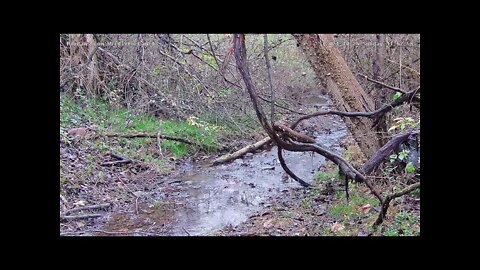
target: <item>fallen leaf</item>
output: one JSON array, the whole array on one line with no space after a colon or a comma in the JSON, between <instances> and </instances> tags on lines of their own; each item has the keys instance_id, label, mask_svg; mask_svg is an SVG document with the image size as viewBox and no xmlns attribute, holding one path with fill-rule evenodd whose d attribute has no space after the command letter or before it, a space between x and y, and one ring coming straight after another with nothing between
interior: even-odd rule
<instances>
[{"instance_id":1,"label":"fallen leaf","mask_svg":"<svg viewBox=\"0 0 480 270\"><path fill-rule=\"evenodd\" d=\"M74 136L83 137L81 138L85 137L86 133L87 133L87 129L82 127L80 128L73 128L69 129L68 134L68 135L73 137Z\"/></svg>"},{"instance_id":2,"label":"fallen leaf","mask_svg":"<svg viewBox=\"0 0 480 270\"><path fill-rule=\"evenodd\" d=\"M74 203L73 204L77 206L85 206L86 205L86 201L82 200L80 200Z\"/></svg>"},{"instance_id":3,"label":"fallen leaf","mask_svg":"<svg viewBox=\"0 0 480 270\"><path fill-rule=\"evenodd\" d=\"M345 225L344 227L343 225L336 222L330 227L330 230L333 232L337 232L345 229Z\"/></svg>"},{"instance_id":4,"label":"fallen leaf","mask_svg":"<svg viewBox=\"0 0 480 270\"><path fill-rule=\"evenodd\" d=\"M359 208L360 211L365 214L369 213L370 209L371 209L371 205L369 204L365 204L367 205L364 205L360 207Z\"/></svg>"},{"instance_id":5,"label":"fallen leaf","mask_svg":"<svg viewBox=\"0 0 480 270\"><path fill-rule=\"evenodd\" d=\"M85 223L81 221L76 221L78 222L75 222L78 227L81 228L85 226Z\"/></svg>"},{"instance_id":6,"label":"fallen leaf","mask_svg":"<svg viewBox=\"0 0 480 270\"><path fill-rule=\"evenodd\" d=\"M272 227L273 219L269 219L271 220L267 220L263 225L264 228L268 228Z\"/></svg>"}]
</instances>

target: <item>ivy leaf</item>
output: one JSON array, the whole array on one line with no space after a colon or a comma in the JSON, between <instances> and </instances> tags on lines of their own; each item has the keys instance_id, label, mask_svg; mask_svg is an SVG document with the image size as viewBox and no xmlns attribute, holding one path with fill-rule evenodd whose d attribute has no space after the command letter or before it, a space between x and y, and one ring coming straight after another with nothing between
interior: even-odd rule
<instances>
[{"instance_id":1,"label":"ivy leaf","mask_svg":"<svg viewBox=\"0 0 480 270\"><path fill-rule=\"evenodd\" d=\"M398 156L398 158L402 161L408 156L410 151L408 150L404 150L400 152Z\"/></svg>"},{"instance_id":2,"label":"ivy leaf","mask_svg":"<svg viewBox=\"0 0 480 270\"><path fill-rule=\"evenodd\" d=\"M415 167L414 167L412 162L409 162L405 168L405 170L407 173L411 173L415 171Z\"/></svg>"}]
</instances>

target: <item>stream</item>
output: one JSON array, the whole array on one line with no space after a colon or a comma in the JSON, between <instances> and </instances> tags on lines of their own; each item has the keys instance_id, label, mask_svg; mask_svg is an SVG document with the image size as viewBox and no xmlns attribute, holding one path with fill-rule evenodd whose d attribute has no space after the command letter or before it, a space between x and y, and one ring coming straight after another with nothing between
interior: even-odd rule
<instances>
[{"instance_id":1,"label":"stream","mask_svg":"<svg viewBox=\"0 0 480 270\"><path fill-rule=\"evenodd\" d=\"M270 204L271 200L277 198L290 189L302 188L298 183L286 175L278 161L276 145L267 150L259 151L254 154L250 153L229 163L212 167L190 162L178 168L176 173L161 180L165 183L161 185L155 190L146 193L142 195L160 202L167 202L175 207L156 215L152 212L142 211L139 215L131 212L113 214L105 226L106 230L120 227L121 223L127 222L138 231L142 229L150 229L158 225L160 220L168 219L168 226L163 225L162 235L179 236L203 236L212 235L218 230L228 226L235 226L246 221L249 217ZM297 130L308 132L310 136L314 137L317 143L341 154L344 150L338 144L347 134L347 128L340 117L331 115L307 120ZM306 152L294 152L284 151L284 157L287 164L292 171L305 181L312 183L314 174L325 161L323 156ZM307 99L304 108L312 107L316 109L332 105L329 99L322 96ZM151 205L141 204L140 207L155 209Z\"/></svg>"}]
</instances>

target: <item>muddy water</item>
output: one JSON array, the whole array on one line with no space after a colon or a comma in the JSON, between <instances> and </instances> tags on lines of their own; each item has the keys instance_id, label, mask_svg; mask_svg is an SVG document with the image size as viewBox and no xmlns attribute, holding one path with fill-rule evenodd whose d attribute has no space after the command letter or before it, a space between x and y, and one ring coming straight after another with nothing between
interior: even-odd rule
<instances>
[{"instance_id":1,"label":"muddy water","mask_svg":"<svg viewBox=\"0 0 480 270\"><path fill-rule=\"evenodd\" d=\"M169 227L161 234L182 236L187 235L196 236L212 234L216 231L230 225L234 226L246 221L248 217L269 204L269 200L282 195L283 192L293 188L302 188L299 184L286 176L278 161L276 146L257 154L249 154L228 164L212 167L196 164L187 164L179 170L180 172L163 180L166 184L150 194L156 201L168 201L170 205L175 205L169 218ZM346 127L339 117L333 116L329 116L308 120L299 129L308 131L318 143L340 154L343 149L337 144L347 133ZM307 182L312 182L314 173L325 161L323 157L316 154L284 151L285 160L290 169ZM322 107L327 106L329 101L323 96L316 99L310 99L308 107Z\"/></svg>"}]
</instances>

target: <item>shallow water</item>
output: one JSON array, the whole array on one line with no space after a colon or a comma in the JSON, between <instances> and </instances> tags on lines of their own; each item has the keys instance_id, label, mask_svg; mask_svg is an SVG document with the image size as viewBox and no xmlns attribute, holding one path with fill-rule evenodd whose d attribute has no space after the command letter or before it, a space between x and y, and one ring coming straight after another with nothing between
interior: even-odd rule
<instances>
[{"instance_id":1,"label":"shallow water","mask_svg":"<svg viewBox=\"0 0 480 270\"><path fill-rule=\"evenodd\" d=\"M276 145L270 149L256 154L249 154L228 164L209 167L202 165L189 163L180 168L178 173L162 180L169 184L151 193L155 200L171 202L176 206L171 213L169 229L165 231L165 235L187 235L196 236L213 234L214 232L227 226L234 226L246 221L248 217L269 204L269 199L281 196L282 192L295 188L302 188L298 183L286 176L278 161ZM337 153L342 153L343 149L338 144L342 138L347 135L347 128L338 116L326 116L305 121L313 131L313 135L318 144L325 146ZM305 152L292 152L284 151L284 157L289 168L298 176L307 182L312 182L315 171L325 162L325 157ZM322 103L310 102L309 106L321 107L328 104L328 98L320 97L316 101Z\"/></svg>"}]
</instances>

